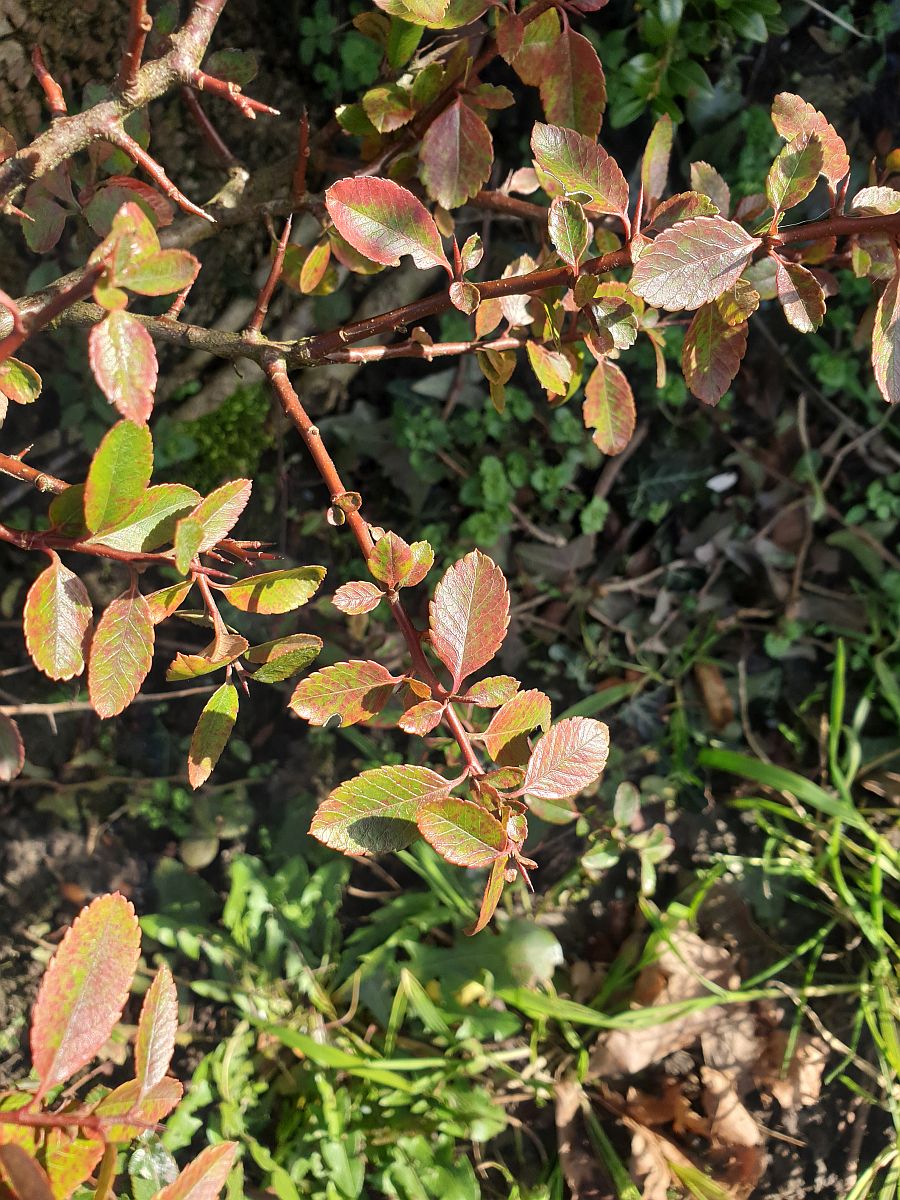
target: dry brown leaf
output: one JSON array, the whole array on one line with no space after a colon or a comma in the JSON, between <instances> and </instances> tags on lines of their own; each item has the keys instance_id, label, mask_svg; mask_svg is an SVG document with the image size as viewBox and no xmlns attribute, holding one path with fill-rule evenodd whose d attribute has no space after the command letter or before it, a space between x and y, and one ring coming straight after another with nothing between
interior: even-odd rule
<instances>
[{"instance_id":1,"label":"dry brown leaf","mask_svg":"<svg viewBox=\"0 0 900 1200\"><path fill-rule=\"evenodd\" d=\"M730 1078L725 1073L704 1065L700 1072L703 1089L703 1104L710 1121L710 1133L713 1140L728 1146L757 1146L762 1144L763 1136L757 1123L741 1101Z\"/></svg>"},{"instance_id":2,"label":"dry brown leaf","mask_svg":"<svg viewBox=\"0 0 900 1200\"><path fill-rule=\"evenodd\" d=\"M624 1122L631 1132L632 1148L629 1170L636 1184L641 1188L642 1200L668 1200L669 1188L678 1184L670 1168L670 1163L690 1167L695 1164L670 1140L629 1118L624 1118Z\"/></svg>"},{"instance_id":3,"label":"dry brown leaf","mask_svg":"<svg viewBox=\"0 0 900 1200\"><path fill-rule=\"evenodd\" d=\"M727 1074L739 1096L743 1096L755 1086L755 1078L760 1057L765 1047L765 1040L758 1032L756 1018L748 1005L730 1005L727 1010L727 1018L716 1022L701 1033L701 1045L704 1062L710 1067Z\"/></svg>"},{"instance_id":4,"label":"dry brown leaf","mask_svg":"<svg viewBox=\"0 0 900 1200\"><path fill-rule=\"evenodd\" d=\"M827 1044L820 1038L802 1033L798 1037L794 1053L785 1072L782 1068L789 1038L789 1030L775 1029L770 1032L755 1073L755 1082L761 1091L769 1093L784 1109L793 1110L816 1103L820 1095L823 1071L829 1052Z\"/></svg>"},{"instance_id":5,"label":"dry brown leaf","mask_svg":"<svg viewBox=\"0 0 900 1200\"><path fill-rule=\"evenodd\" d=\"M694 674L712 725L717 730L722 730L734 719L735 711L733 702L718 666L712 663L698 662L694 668Z\"/></svg>"},{"instance_id":6,"label":"dry brown leaf","mask_svg":"<svg viewBox=\"0 0 900 1200\"><path fill-rule=\"evenodd\" d=\"M581 1117L582 1108L587 1099L579 1083L569 1080L563 1080L556 1083L554 1090L555 1100L555 1117L560 1163L572 1200L598 1200L601 1195L601 1185L602 1173L585 1131Z\"/></svg>"}]
</instances>

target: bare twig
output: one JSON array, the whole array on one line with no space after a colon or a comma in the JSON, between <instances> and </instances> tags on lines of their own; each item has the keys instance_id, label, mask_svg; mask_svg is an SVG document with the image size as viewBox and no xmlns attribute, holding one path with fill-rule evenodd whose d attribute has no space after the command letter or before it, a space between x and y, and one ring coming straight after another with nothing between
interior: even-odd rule
<instances>
[{"instance_id":1,"label":"bare twig","mask_svg":"<svg viewBox=\"0 0 900 1200\"><path fill-rule=\"evenodd\" d=\"M67 105L61 87L50 73L46 66L40 46L35 45L32 51L31 60L33 69L38 82L44 92L52 119L67 115Z\"/></svg>"},{"instance_id":2,"label":"bare twig","mask_svg":"<svg viewBox=\"0 0 900 1200\"><path fill-rule=\"evenodd\" d=\"M33 486L39 491L59 494L67 489L70 485L64 481L37 469L24 462L20 456L12 456L0 453L0 473L19 479Z\"/></svg>"},{"instance_id":3,"label":"bare twig","mask_svg":"<svg viewBox=\"0 0 900 1200\"><path fill-rule=\"evenodd\" d=\"M252 338L258 337L268 311L268 307L277 284L281 275L285 255L292 227L292 216L288 215L274 254L270 270L266 280L259 294L256 305L246 332Z\"/></svg>"},{"instance_id":4,"label":"bare twig","mask_svg":"<svg viewBox=\"0 0 900 1200\"><path fill-rule=\"evenodd\" d=\"M126 98L131 96L135 90L146 40L152 28L152 19L147 12L146 0L131 0L126 46L116 83L117 90Z\"/></svg>"},{"instance_id":5,"label":"bare twig","mask_svg":"<svg viewBox=\"0 0 900 1200\"><path fill-rule=\"evenodd\" d=\"M196 94L189 86L185 85L181 89L181 96L185 106L212 150L226 168L232 169L240 166L239 162L204 111Z\"/></svg>"},{"instance_id":6,"label":"bare twig","mask_svg":"<svg viewBox=\"0 0 900 1200\"><path fill-rule=\"evenodd\" d=\"M170 179L160 164L150 155L119 125L115 125L106 130L105 138L121 150L139 166L157 185L164 194L171 199L185 211L213 223L215 219L187 198Z\"/></svg>"},{"instance_id":7,"label":"bare twig","mask_svg":"<svg viewBox=\"0 0 900 1200\"><path fill-rule=\"evenodd\" d=\"M244 95L238 84L216 78L197 68L190 79L190 85L198 90L227 99L237 107L246 118L255 119L257 112L276 116L280 115L280 111L268 105Z\"/></svg>"}]
</instances>

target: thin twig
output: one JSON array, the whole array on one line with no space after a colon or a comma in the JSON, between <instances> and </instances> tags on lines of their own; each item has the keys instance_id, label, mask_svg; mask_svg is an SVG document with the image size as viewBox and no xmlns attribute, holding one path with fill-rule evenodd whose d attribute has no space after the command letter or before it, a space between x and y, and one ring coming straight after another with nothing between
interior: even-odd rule
<instances>
[{"instance_id":1,"label":"thin twig","mask_svg":"<svg viewBox=\"0 0 900 1200\"><path fill-rule=\"evenodd\" d=\"M88 701L67 701L69 702L28 703L0 706L0 713L11 717L59 715L76 712L95 712L92 704ZM132 700L132 704L166 702L198 695L208 694L215 690L213 684L160 693L140 693Z\"/></svg>"},{"instance_id":2,"label":"thin twig","mask_svg":"<svg viewBox=\"0 0 900 1200\"><path fill-rule=\"evenodd\" d=\"M292 226L292 216L288 215L275 251L268 276L258 296L256 305L246 332L251 338L259 334L268 311L269 304L282 272L283 264Z\"/></svg>"},{"instance_id":3,"label":"thin twig","mask_svg":"<svg viewBox=\"0 0 900 1200\"><path fill-rule=\"evenodd\" d=\"M52 119L67 115L67 105L61 88L47 68L39 45L35 45L32 50L31 59L33 69L37 80L45 95Z\"/></svg>"},{"instance_id":4,"label":"thin twig","mask_svg":"<svg viewBox=\"0 0 900 1200\"><path fill-rule=\"evenodd\" d=\"M164 194L187 212L213 223L215 219L187 198L170 179L160 164L139 145L121 126L115 125L110 128L105 135L107 140L121 150L139 166L159 187Z\"/></svg>"},{"instance_id":5,"label":"thin twig","mask_svg":"<svg viewBox=\"0 0 900 1200\"><path fill-rule=\"evenodd\" d=\"M33 486L39 491L59 494L67 489L70 485L64 481L37 469L22 461L20 457L0 453L0 473L19 479Z\"/></svg>"},{"instance_id":6,"label":"thin twig","mask_svg":"<svg viewBox=\"0 0 900 1200\"><path fill-rule=\"evenodd\" d=\"M146 40L152 28L152 19L147 12L146 0L131 0L126 46L116 83L117 91L126 97L132 95L135 90Z\"/></svg>"},{"instance_id":7,"label":"thin twig","mask_svg":"<svg viewBox=\"0 0 900 1200\"><path fill-rule=\"evenodd\" d=\"M229 170L240 166L239 161L224 141L218 131L204 111L196 94L189 86L183 85L180 91L182 99L188 111L215 155Z\"/></svg>"},{"instance_id":8,"label":"thin twig","mask_svg":"<svg viewBox=\"0 0 900 1200\"><path fill-rule=\"evenodd\" d=\"M197 68L193 73L190 81L191 85L198 90L227 99L237 107L246 118L255 119L257 113L279 116L281 111L244 95L239 85L232 82L218 79Z\"/></svg>"}]
</instances>

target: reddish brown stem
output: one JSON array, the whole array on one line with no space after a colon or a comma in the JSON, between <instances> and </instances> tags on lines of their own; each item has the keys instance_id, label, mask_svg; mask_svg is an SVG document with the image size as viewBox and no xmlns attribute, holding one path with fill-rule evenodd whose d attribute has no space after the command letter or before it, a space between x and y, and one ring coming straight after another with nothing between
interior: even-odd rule
<instances>
[{"instance_id":1,"label":"reddish brown stem","mask_svg":"<svg viewBox=\"0 0 900 1200\"><path fill-rule=\"evenodd\" d=\"M237 107L246 118L255 119L257 112L277 116L281 111L244 95L238 84L216 78L197 68L193 73L190 84L198 90L227 99Z\"/></svg>"},{"instance_id":2,"label":"reddish brown stem","mask_svg":"<svg viewBox=\"0 0 900 1200\"><path fill-rule=\"evenodd\" d=\"M469 202L472 206L527 220L536 220L546 224L548 218L549 209L543 206L520 200L500 191L492 190L480 190Z\"/></svg>"},{"instance_id":3,"label":"reddish brown stem","mask_svg":"<svg viewBox=\"0 0 900 1200\"><path fill-rule=\"evenodd\" d=\"M334 463L322 441L320 432L305 410L288 376L284 359L272 358L264 363L264 370L286 414L298 430L333 501L347 492ZM446 693L424 655L420 636L413 626L398 595L389 593L387 598L391 613L405 641L414 665L423 680L441 697ZM470 774L481 775L483 771L468 734L456 712L448 704L443 717L462 753ZM374 544L368 524L358 510L346 513L346 520L355 537L361 553L366 563Z\"/></svg>"},{"instance_id":4,"label":"reddish brown stem","mask_svg":"<svg viewBox=\"0 0 900 1200\"><path fill-rule=\"evenodd\" d=\"M56 118L67 114L67 105L61 88L47 68L40 47L36 44L32 50L31 59L32 65L36 78L44 93L52 118Z\"/></svg>"},{"instance_id":5,"label":"reddish brown stem","mask_svg":"<svg viewBox=\"0 0 900 1200\"><path fill-rule=\"evenodd\" d=\"M0 539L25 551L45 551L51 549L103 558L133 566L144 565L154 563L171 566L173 561L170 554L130 552L46 532L17 530L0 524ZM227 573L204 567L194 567L195 571L210 577L233 581Z\"/></svg>"},{"instance_id":6,"label":"reddish brown stem","mask_svg":"<svg viewBox=\"0 0 900 1200\"><path fill-rule=\"evenodd\" d=\"M288 215L281 236L277 245L268 276L259 294L255 309L247 329L247 334L253 337L259 334L268 311L268 307L281 274L285 255L292 226L292 216Z\"/></svg>"},{"instance_id":7,"label":"reddish brown stem","mask_svg":"<svg viewBox=\"0 0 900 1200\"><path fill-rule=\"evenodd\" d=\"M0 453L0 473L23 481L33 486L41 492L50 492L58 494L66 490L70 485L64 481L37 469L22 461L21 458Z\"/></svg>"},{"instance_id":8,"label":"reddish brown stem","mask_svg":"<svg viewBox=\"0 0 900 1200\"><path fill-rule=\"evenodd\" d=\"M18 333L24 331L22 316L16 301L0 288L0 302L9 312L12 318L12 327L13 331Z\"/></svg>"},{"instance_id":9,"label":"reddish brown stem","mask_svg":"<svg viewBox=\"0 0 900 1200\"><path fill-rule=\"evenodd\" d=\"M309 138L309 123L307 110L304 106L299 122L297 158L291 185L291 194L295 205L300 206L307 193L307 184L308 164L310 155Z\"/></svg>"},{"instance_id":10,"label":"reddish brown stem","mask_svg":"<svg viewBox=\"0 0 900 1200\"><path fill-rule=\"evenodd\" d=\"M186 108L206 141L218 159L229 169L240 166L238 160L224 141L202 108L197 96L190 86L185 85L181 89L181 96Z\"/></svg>"},{"instance_id":11,"label":"reddish brown stem","mask_svg":"<svg viewBox=\"0 0 900 1200\"><path fill-rule=\"evenodd\" d=\"M900 234L900 213L887 215L879 214L867 216L835 216L787 228L781 228L775 238L775 242L785 245L800 241L818 240L846 235L864 235L868 233L877 233Z\"/></svg>"},{"instance_id":12,"label":"reddish brown stem","mask_svg":"<svg viewBox=\"0 0 900 1200\"><path fill-rule=\"evenodd\" d=\"M152 28L152 19L147 12L146 0L131 0L126 46L116 83L116 88L122 96L129 97L134 93L147 37Z\"/></svg>"},{"instance_id":13,"label":"reddish brown stem","mask_svg":"<svg viewBox=\"0 0 900 1200\"><path fill-rule=\"evenodd\" d=\"M117 125L111 127L105 134L106 139L123 151L159 186L163 193L186 211L214 223L214 219L201 208L188 199L169 178L160 164L155 161L122 127Z\"/></svg>"},{"instance_id":14,"label":"reddish brown stem","mask_svg":"<svg viewBox=\"0 0 900 1200\"><path fill-rule=\"evenodd\" d=\"M478 340L424 344L409 339L392 345L364 347L336 351L329 356L329 361L365 363L400 358L419 358L430 362L436 358L457 356L485 350L506 351L523 349L536 339L507 335L487 341ZM541 343L552 349L558 342L567 343L581 340L583 334L576 331L551 342Z\"/></svg>"},{"instance_id":15,"label":"reddish brown stem","mask_svg":"<svg viewBox=\"0 0 900 1200\"><path fill-rule=\"evenodd\" d=\"M43 307L20 315L20 320L10 333L0 341L0 362L4 361L14 353L29 336L46 325L66 309L91 292L103 269L102 264L87 268L82 276L74 281L67 287L54 294Z\"/></svg>"}]
</instances>

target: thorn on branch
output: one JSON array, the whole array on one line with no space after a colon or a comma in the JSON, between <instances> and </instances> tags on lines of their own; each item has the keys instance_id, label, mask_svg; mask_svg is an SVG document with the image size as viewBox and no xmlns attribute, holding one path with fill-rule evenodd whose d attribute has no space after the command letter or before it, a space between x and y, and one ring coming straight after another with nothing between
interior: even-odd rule
<instances>
[{"instance_id":1,"label":"thorn on branch","mask_svg":"<svg viewBox=\"0 0 900 1200\"><path fill-rule=\"evenodd\" d=\"M244 95L238 84L216 78L197 68L192 75L191 85L200 91L205 91L223 98L234 104L245 117L255 120L257 112L277 116L281 115L279 110Z\"/></svg>"},{"instance_id":2,"label":"thorn on branch","mask_svg":"<svg viewBox=\"0 0 900 1200\"><path fill-rule=\"evenodd\" d=\"M105 138L124 152L158 185L165 195L187 212L204 219L215 225L214 218L186 197L169 178L162 167L132 138L118 125L105 131Z\"/></svg>"},{"instance_id":3,"label":"thorn on branch","mask_svg":"<svg viewBox=\"0 0 900 1200\"><path fill-rule=\"evenodd\" d=\"M268 276L259 294L251 320L247 328L247 333L252 336L260 333L275 288L280 277L292 225L292 216L288 215L285 225L278 243Z\"/></svg>"},{"instance_id":4,"label":"thorn on branch","mask_svg":"<svg viewBox=\"0 0 900 1200\"><path fill-rule=\"evenodd\" d=\"M61 87L47 69L40 46L35 45L32 51L31 60L35 76L44 93L52 119L67 115L67 105Z\"/></svg>"},{"instance_id":5,"label":"thorn on branch","mask_svg":"<svg viewBox=\"0 0 900 1200\"><path fill-rule=\"evenodd\" d=\"M146 0L131 0L126 47L115 86L121 95L128 97L133 93L141 63L145 44L153 24L152 19L147 12Z\"/></svg>"},{"instance_id":6,"label":"thorn on branch","mask_svg":"<svg viewBox=\"0 0 900 1200\"><path fill-rule=\"evenodd\" d=\"M224 166L230 170L240 166L239 161L224 141L204 111L196 95L190 86L185 85L181 89L181 96L188 111L215 155L220 160Z\"/></svg>"}]
</instances>

